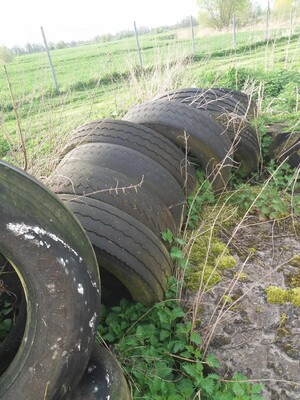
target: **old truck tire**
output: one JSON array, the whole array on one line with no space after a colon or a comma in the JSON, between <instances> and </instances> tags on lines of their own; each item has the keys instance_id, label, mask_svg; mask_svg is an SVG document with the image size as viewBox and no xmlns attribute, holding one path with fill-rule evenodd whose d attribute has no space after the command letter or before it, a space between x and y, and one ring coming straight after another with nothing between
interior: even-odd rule
<instances>
[{"instance_id":1,"label":"old truck tire","mask_svg":"<svg viewBox=\"0 0 300 400\"><path fill-rule=\"evenodd\" d=\"M5 400L28 399L61 399L77 385L89 360L96 333L100 295L100 288L99 274L94 252L84 231L70 211L65 207L61 201L36 180L20 170L4 162L0 162L0 252L13 266L21 280L27 303L27 317L24 335L17 353L9 366L0 377L0 398Z\"/></svg>"},{"instance_id":2,"label":"old truck tire","mask_svg":"<svg viewBox=\"0 0 300 400\"><path fill-rule=\"evenodd\" d=\"M227 88L212 88L211 90L215 92L217 96L222 97L231 97L235 99L239 104L239 105L244 107L245 110L246 108L246 114L245 114L248 119L256 118L258 115L258 111L257 106L254 100L250 96L243 92L238 90Z\"/></svg>"},{"instance_id":3,"label":"old truck tire","mask_svg":"<svg viewBox=\"0 0 300 400\"><path fill-rule=\"evenodd\" d=\"M67 400L130 400L132 399L129 388L122 370L120 366L112 354L102 346L96 343L94 347L92 355L83 377L75 391Z\"/></svg>"},{"instance_id":4,"label":"old truck tire","mask_svg":"<svg viewBox=\"0 0 300 400\"><path fill-rule=\"evenodd\" d=\"M216 92L211 89L206 90L202 89L191 88L189 89L181 89L161 95L160 98L166 99L170 101L177 101L191 106L197 109L204 110L221 125L233 144L234 152L234 158L238 163L240 172L245 174L257 170L259 165L261 152L259 139L256 131L244 117L247 111L233 98L228 96L218 97Z\"/></svg>"},{"instance_id":5,"label":"old truck tire","mask_svg":"<svg viewBox=\"0 0 300 400\"><path fill-rule=\"evenodd\" d=\"M166 231L168 228L175 232L179 230L170 211L167 207L157 196L142 185L143 177L137 173L136 178L131 178L121 173L104 168L99 167L85 160L80 162L70 160L56 169L48 184L53 191L58 194L71 194L75 198L79 196L90 197L112 205L128 213L143 223L150 229L160 238L162 232Z\"/></svg>"},{"instance_id":6,"label":"old truck tire","mask_svg":"<svg viewBox=\"0 0 300 400\"><path fill-rule=\"evenodd\" d=\"M231 96L222 93L218 90L213 89L191 88L182 88L165 93L157 95L154 100L162 99L167 100L175 100L185 104L191 105L195 108L211 112L220 114L227 113L232 113L242 117L246 114L247 110L243 104L239 104L237 100Z\"/></svg>"},{"instance_id":7,"label":"old truck tire","mask_svg":"<svg viewBox=\"0 0 300 400\"><path fill-rule=\"evenodd\" d=\"M185 199L184 192L175 179L168 171L155 161L139 152L119 145L104 143L87 143L87 144L79 146L68 153L61 162L60 166L72 161L79 163L86 161L100 167L121 173L133 179L138 175L143 177L143 186L156 195L168 207L174 218L176 226L180 227L185 207Z\"/></svg>"},{"instance_id":8,"label":"old truck tire","mask_svg":"<svg viewBox=\"0 0 300 400\"><path fill-rule=\"evenodd\" d=\"M196 184L196 176L195 169L187 160L184 153L174 144L169 140L155 131L144 126L126 121L120 120L106 119L92 122L76 129L72 134L62 152L62 157L76 147L88 143L108 143L123 146L138 151L156 161L170 173L177 181L187 194L191 194Z\"/></svg>"},{"instance_id":9,"label":"old truck tire","mask_svg":"<svg viewBox=\"0 0 300 400\"><path fill-rule=\"evenodd\" d=\"M206 172L212 184L214 190L222 190L226 185L230 177L232 163L231 158L231 143L226 133L222 134L223 128L211 118L207 112L195 109L185 104L178 102L171 102L167 100L158 100L143 103L130 110L124 117L124 119L150 127L174 142L178 146L184 149L187 146L189 153L196 158Z\"/></svg>"},{"instance_id":10,"label":"old truck tire","mask_svg":"<svg viewBox=\"0 0 300 400\"><path fill-rule=\"evenodd\" d=\"M60 195L61 198L78 219L86 231L94 248L97 257L100 270L105 269L115 276L128 290L133 300L148 304L162 300L167 286L167 280L173 270L172 262L164 245L148 228L130 215L110 205L88 197L74 199L73 195ZM103 278L102 285L107 285Z\"/></svg>"}]
</instances>

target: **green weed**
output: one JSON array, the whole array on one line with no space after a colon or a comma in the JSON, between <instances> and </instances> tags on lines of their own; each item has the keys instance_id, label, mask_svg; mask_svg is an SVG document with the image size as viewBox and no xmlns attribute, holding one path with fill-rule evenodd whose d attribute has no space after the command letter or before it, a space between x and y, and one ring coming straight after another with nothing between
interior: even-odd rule
<instances>
[{"instance_id":1,"label":"green weed","mask_svg":"<svg viewBox=\"0 0 300 400\"><path fill-rule=\"evenodd\" d=\"M247 378L236 373L231 382L223 382L221 377L213 371L220 365L213 355L204 355L201 349L202 340L199 334L192 330L191 322L186 320L185 311L180 303L176 298L176 290L177 284L174 278L170 278L170 290L166 294L166 300L150 308L139 304L131 304L123 299L118 306L108 309L103 308L99 331L100 336L111 348L123 367L132 387L134 399L177 400L185 400L197 399L201 392L201 398L205 400L213 399L228 400L261 400L262 385L248 383Z\"/></svg>"},{"instance_id":2,"label":"green weed","mask_svg":"<svg viewBox=\"0 0 300 400\"><path fill-rule=\"evenodd\" d=\"M296 181L297 177L294 170L287 164L283 164L278 168L273 159L261 176L257 175L248 183L237 183L234 188L236 191L225 196L231 204L238 205L240 216L247 212L250 214L258 216L260 220L273 220L287 218L292 215L296 217L300 215L300 196L298 192L300 184ZM264 183L269 179L268 184Z\"/></svg>"},{"instance_id":3,"label":"green weed","mask_svg":"<svg viewBox=\"0 0 300 400\"><path fill-rule=\"evenodd\" d=\"M4 302L3 305L0 301L0 343L3 341L11 329L13 321L12 317L11 315L14 308L11 304Z\"/></svg>"}]
</instances>

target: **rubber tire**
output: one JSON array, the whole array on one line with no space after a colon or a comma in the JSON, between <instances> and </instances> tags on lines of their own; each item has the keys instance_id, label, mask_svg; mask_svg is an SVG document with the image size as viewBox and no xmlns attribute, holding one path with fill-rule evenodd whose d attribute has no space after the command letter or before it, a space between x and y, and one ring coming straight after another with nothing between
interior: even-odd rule
<instances>
[{"instance_id":1,"label":"rubber tire","mask_svg":"<svg viewBox=\"0 0 300 400\"><path fill-rule=\"evenodd\" d=\"M60 195L61 198L78 219L86 231L94 247L98 260L99 267L101 272L102 268L107 270L117 278L128 290L134 300L146 304L150 304L162 300L167 286L167 280L173 271L173 267L172 262L165 247L149 229L130 215L110 205L91 198L81 198L75 199L70 195ZM103 281L103 287L107 283Z\"/></svg>"},{"instance_id":2,"label":"rubber tire","mask_svg":"<svg viewBox=\"0 0 300 400\"><path fill-rule=\"evenodd\" d=\"M109 399L114 400L130 400L132 399L129 388L120 365L115 358L108 350L96 343L94 347L92 355L83 377L74 393L67 400L105 400Z\"/></svg>"},{"instance_id":3,"label":"rubber tire","mask_svg":"<svg viewBox=\"0 0 300 400\"><path fill-rule=\"evenodd\" d=\"M193 105L195 108L221 114L226 113L231 113L235 114L239 116L245 116L247 112L247 108L245 108L243 104L241 104L233 97L220 92L218 89L187 88L186 88L176 90L167 92L163 94L158 95L152 100L157 100L161 99L168 100L175 100L179 101L184 104Z\"/></svg>"},{"instance_id":4,"label":"rubber tire","mask_svg":"<svg viewBox=\"0 0 300 400\"><path fill-rule=\"evenodd\" d=\"M26 399L61 399L77 385L89 360L95 338L100 298L100 285L98 268L93 250L83 229L75 218L61 201L36 180L17 168L0 161L0 253L13 265L21 279L27 302L27 319L24 336L17 354L8 368L0 378L0 398L7 400Z\"/></svg>"},{"instance_id":5,"label":"rubber tire","mask_svg":"<svg viewBox=\"0 0 300 400\"><path fill-rule=\"evenodd\" d=\"M172 232L177 233L179 229L176 225L173 216L164 203L154 194L141 185L136 191L134 188L113 190L118 184L118 188L127 187L138 184L142 181L142 175L135 178L128 177L120 173L96 166L88 161L83 161L79 162L70 160L56 169L48 184L51 189L58 194L71 194L75 197L79 196L90 197L102 201L128 213L143 223L161 239L161 232L165 232L169 228Z\"/></svg>"},{"instance_id":6,"label":"rubber tire","mask_svg":"<svg viewBox=\"0 0 300 400\"><path fill-rule=\"evenodd\" d=\"M299 133L281 132L272 138L269 147L269 151L271 158L276 160L278 164L279 163L285 162L289 164L292 168L299 168L300 164L300 140ZM295 138L292 136L295 135Z\"/></svg>"},{"instance_id":7,"label":"rubber tire","mask_svg":"<svg viewBox=\"0 0 300 400\"><path fill-rule=\"evenodd\" d=\"M190 153L195 157L204 169L205 169L215 191L222 190L226 185L230 177L232 162L229 154L231 143L226 133L222 134L223 128L212 119L207 112L195 109L185 104L178 102L171 102L167 100L159 100L155 101L149 101L137 106L128 112L123 119L150 127L171 140L180 147L185 148L186 144ZM222 162L223 167L215 175L214 170L219 163L220 166ZM184 139L184 133L187 133L187 140Z\"/></svg>"},{"instance_id":8,"label":"rubber tire","mask_svg":"<svg viewBox=\"0 0 300 400\"><path fill-rule=\"evenodd\" d=\"M172 142L155 131L147 127L121 120L105 119L107 120L98 120L80 127L75 130L62 152L62 157L77 146L88 143L107 143L119 145L138 151L157 162L169 172L173 176L188 195L194 190L197 181L195 169L190 163L186 162L185 154Z\"/></svg>"},{"instance_id":9,"label":"rubber tire","mask_svg":"<svg viewBox=\"0 0 300 400\"><path fill-rule=\"evenodd\" d=\"M250 96L243 92L238 90L227 88L213 88L210 90L213 90L216 94L217 95L221 97L222 96L231 97L235 99L239 104L239 105L244 107L247 111L245 115L248 119L257 118L258 114L258 111L257 106L255 102Z\"/></svg>"},{"instance_id":10,"label":"rubber tire","mask_svg":"<svg viewBox=\"0 0 300 400\"><path fill-rule=\"evenodd\" d=\"M234 148L234 158L239 164L239 169L240 173L247 174L258 169L261 157L260 145L257 133L248 122L241 118L247 111L239 106L233 97L217 97L215 93L211 88L204 92L202 89L190 88L192 89L182 89L164 94L160 98L168 99L170 101L178 101L198 109L206 110L225 130L233 144Z\"/></svg>"},{"instance_id":11,"label":"rubber tire","mask_svg":"<svg viewBox=\"0 0 300 400\"><path fill-rule=\"evenodd\" d=\"M157 162L135 150L125 147L113 144L101 143L90 143L80 146L69 152L60 163L60 167L71 160L79 163L86 161L102 168L106 168L113 171L124 174L131 179L139 178L143 178L143 186L154 193L168 207L174 218L176 226L180 227L184 212L186 200L182 189L178 184L174 177Z\"/></svg>"}]
</instances>

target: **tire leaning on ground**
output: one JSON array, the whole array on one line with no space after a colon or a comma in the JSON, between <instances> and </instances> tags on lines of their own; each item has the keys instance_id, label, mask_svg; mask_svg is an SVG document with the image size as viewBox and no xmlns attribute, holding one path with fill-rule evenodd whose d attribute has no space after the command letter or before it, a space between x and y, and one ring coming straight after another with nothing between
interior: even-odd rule
<instances>
[{"instance_id":1,"label":"tire leaning on ground","mask_svg":"<svg viewBox=\"0 0 300 400\"><path fill-rule=\"evenodd\" d=\"M215 92L219 97L223 96L224 97L230 97L234 98L237 102L247 110L246 115L248 119L255 118L258 116L258 111L257 106L252 97L241 91L228 88L212 88L211 90Z\"/></svg>"},{"instance_id":2,"label":"tire leaning on ground","mask_svg":"<svg viewBox=\"0 0 300 400\"><path fill-rule=\"evenodd\" d=\"M96 343L94 347L92 355L83 377L75 391L67 400L130 400L132 399L129 388L124 376L122 369L112 354L103 347Z\"/></svg>"},{"instance_id":3,"label":"tire leaning on ground","mask_svg":"<svg viewBox=\"0 0 300 400\"><path fill-rule=\"evenodd\" d=\"M177 102L171 102L167 100L159 100L155 101L149 101L141 104L128 111L124 118L126 120L150 127L169 139L178 146L184 149L187 147L189 154L195 157L205 171L213 186L214 190L222 190L226 185L230 177L232 163L231 158L231 142L221 126L212 119L206 111L198 110L188 105Z\"/></svg>"},{"instance_id":4,"label":"tire leaning on ground","mask_svg":"<svg viewBox=\"0 0 300 400\"><path fill-rule=\"evenodd\" d=\"M187 162L185 155L178 147L169 140L153 130L144 126L126 121L120 120L107 119L95 121L77 128L72 134L62 152L63 156L76 147L88 143L106 143L118 145L135 150L147 156L158 163L168 171L177 181L180 186L187 194L191 194L195 187L197 182L195 170L191 164Z\"/></svg>"},{"instance_id":5,"label":"tire leaning on ground","mask_svg":"<svg viewBox=\"0 0 300 400\"><path fill-rule=\"evenodd\" d=\"M80 162L70 160L62 165L59 164L49 181L48 185L56 194L72 194L74 199L79 196L90 197L114 206L128 213L140 221L161 238L161 232L165 232L169 228L173 233L177 233L180 228L176 225L173 217L170 211L164 203L153 193L143 186L143 176L137 171L135 178L131 178L121 173L97 166L86 160Z\"/></svg>"},{"instance_id":6,"label":"tire leaning on ground","mask_svg":"<svg viewBox=\"0 0 300 400\"><path fill-rule=\"evenodd\" d=\"M214 89L192 88L182 88L175 90L171 91L155 96L153 100L176 100L182 103L186 104L191 105L195 108L209 111L209 112L221 114L226 113L231 113L241 117L245 116L248 110L233 97Z\"/></svg>"},{"instance_id":7,"label":"tire leaning on ground","mask_svg":"<svg viewBox=\"0 0 300 400\"><path fill-rule=\"evenodd\" d=\"M90 357L96 332L100 299L100 284L98 267L93 250L84 231L76 219L60 200L36 180L20 170L0 161L0 252L13 266L21 280L27 303L27 317L24 335L16 356L0 378L0 399L6 400L27 399L62 399L78 384Z\"/></svg>"},{"instance_id":8,"label":"tire leaning on ground","mask_svg":"<svg viewBox=\"0 0 300 400\"><path fill-rule=\"evenodd\" d=\"M223 127L223 129L228 135L233 144L235 160L239 163L239 171L245 174L257 170L260 160L260 144L258 136L255 130L244 117L247 112L235 99L224 94L223 97L218 97L218 91L217 93L212 89L207 89L189 88L187 89L180 89L163 94L156 98L165 99L171 101L177 101L181 103L189 105L197 109L207 111L212 118Z\"/></svg>"},{"instance_id":9,"label":"tire leaning on ground","mask_svg":"<svg viewBox=\"0 0 300 400\"><path fill-rule=\"evenodd\" d=\"M60 167L71 161L79 163L86 161L102 168L106 168L112 171L120 172L130 178L134 179L138 175L144 178L142 186L146 188L157 196L168 207L174 218L176 226L180 227L185 207L186 200L182 189L179 185L174 177L164 168L160 164L138 151L118 145L106 143L88 143L77 147L69 152L60 163Z\"/></svg>"},{"instance_id":10,"label":"tire leaning on ground","mask_svg":"<svg viewBox=\"0 0 300 400\"><path fill-rule=\"evenodd\" d=\"M86 231L94 247L101 273L102 269L109 271L127 288L133 300L146 304L150 304L162 300L167 286L167 280L173 271L172 262L164 245L148 228L130 215L110 205L88 197L74 199L73 195L60 195L61 198L78 219ZM103 277L102 283L104 287L106 283Z\"/></svg>"}]
</instances>

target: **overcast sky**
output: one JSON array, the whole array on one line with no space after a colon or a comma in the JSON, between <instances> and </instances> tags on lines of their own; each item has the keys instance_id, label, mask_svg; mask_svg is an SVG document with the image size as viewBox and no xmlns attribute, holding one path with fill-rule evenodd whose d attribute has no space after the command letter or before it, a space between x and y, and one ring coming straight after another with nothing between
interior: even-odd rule
<instances>
[{"instance_id":1,"label":"overcast sky","mask_svg":"<svg viewBox=\"0 0 300 400\"><path fill-rule=\"evenodd\" d=\"M175 23L190 15L197 15L196 0L94 0L1 0L0 11L1 15L0 24L0 45L12 46L16 44L23 45L28 42L41 42L40 25L44 27L48 40L55 42L62 40L68 41L82 39L90 39L99 34L116 32L125 29L133 29L133 21L135 20L138 26L147 26L151 27Z\"/></svg>"},{"instance_id":2,"label":"overcast sky","mask_svg":"<svg viewBox=\"0 0 300 400\"><path fill-rule=\"evenodd\" d=\"M29 42L34 43L42 42L40 26L44 27L48 41L56 42L62 40L66 41L91 39L97 35L108 33L115 33L124 29L133 29L133 21L135 20L138 26L145 26L152 27L173 24L190 15L197 16L198 12L195 0L82 0L1 0L0 11L0 44L10 47L14 45L23 45ZM255 0L262 4L266 4L268 0Z\"/></svg>"}]
</instances>

